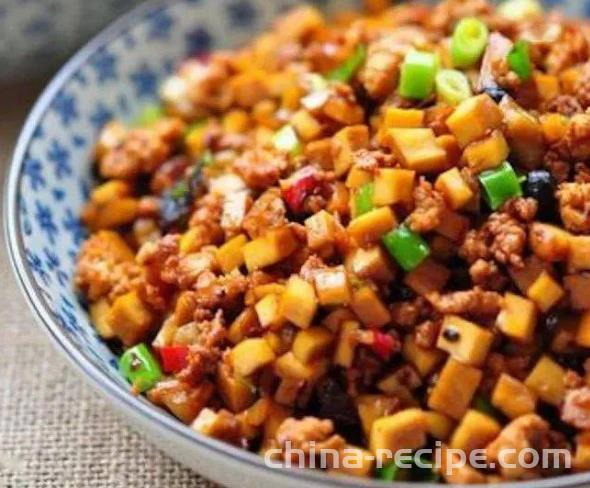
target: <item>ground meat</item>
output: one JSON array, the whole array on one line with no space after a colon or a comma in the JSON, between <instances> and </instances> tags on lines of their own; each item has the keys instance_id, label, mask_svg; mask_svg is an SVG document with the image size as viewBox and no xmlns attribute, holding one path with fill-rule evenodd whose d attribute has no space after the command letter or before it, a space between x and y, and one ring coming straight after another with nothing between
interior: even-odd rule
<instances>
[{"instance_id":1,"label":"ground meat","mask_svg":"<svg viewBox=\"0 0 590 488\"><path fill-rule=\"evenodd\" d=\"M590 387L583 387L572 390L567 393L561 411L561 420L581 430L590 430Z\"/></svg>"},{"instance_id":2,"label":"ground meat","mask_svg":"<svg viewBox=\"0 0 590 488\"><path fill-rule=\"evenodd\" d=\"M187 120L195 120L226 109L232 102L232 92L227 86L231 73L230 58L225 54L217 54L210 57L207 63L196 59L192 59L183 63L175 76L170 77L165 83L161 92L164 103L169 111Z\"/></svg>"},{"instance_id":3,"label":"ground meat","mask_svg":"<svg viewBox=\"0 0 590 488\"><path fill-rule=\"evenodd\" d=\"M243 447L245 441L242 424L235 414L227 410L223 409L216 412L207 408L202 410L191 426L191 427L199 432L204 428L204 434L210 437L221 440L225 442Z\"/></svg>"},{"instance_id":4,"label":"ground meat","mask_svg":"<svg viewBox=\"0 0 590 488\"><path fill-rule=\"evenodd\" d=\"M590 232L590 183L562 183L559 188L556 194L558 199L560 213L564 226L569 230L575 232L586 233Z\"/></svg>"},{"instance_id":5,"label":"ground meat","mask_svg":"<svg viewBox=\"0 0 590 488\"><path fill-rule=\"evenodd\" d=\"M184 255L172 255L164 262L160 272L161 280L166 283L173 284L181 290L190 289L195 285L200 275L206 271L217 271L216 247L205 247L201 251Z\"/></svg>"},{"instance_id":6,"label":"ground meat","mask_svg":"<svg viewBox=\"0 0 590 488\"><path fill-rule=\"evenodd\" d=\"M153 174L150 181L150 189L152 193L161 194L167 189L171 188L178 180L184 176L186 169L190 166L191 162L187 156L182 155L180 156L176 156L168 160L158 167L156 171Z\"/></svg>"},{"instance_id":7,"label":"ground meat","mask_svg":"<svg viewBox=\"0 0 590 488\"><path fill-rule=\"evenodd\" d=\"M344 125L354 125L363 123L365 114L363 106L359 104L354 91L350 85L346 84L338 84L330 88L329 94L324 104L320 107L318 116L327 118L335 128Z\"/></svg>"},{"instance_id":8,"label":"ground meat","mask_svg":"<svg viewBox=\"0 0 590 488\"><path fill-rule=\"evenodd\" d=\"M281 448L285 448L289 442L291 448L301 450L308 456L313 447L317 455L324 449L334 449L339 450L344 448L345 440L338 435L334 434L334 427L332 421L328 420L323 420L313 417L305 417L301 419L297 419L290 417L283 421L277 430L275 438ZM299 460L295 459L292 461L296 462Z\"/></svg>"},{"instance_id":9,"label":"ground meat","mask_svg":"<svg viewBox=\"0 0 590 488\"><path fill-rule=\"evenodd\" d=\"M485 291L477 286L470 290L452 292L443 295L437 292L430 293L427 298L436 311L444 315L452 314L459 315L494 316L498 314L502 305L502 296L495 292Z\"/></svg>"},{"instance_id":10,"label":"ground meat","mask_svg":"<svg viewBox=\"0 0 590 488\"><path fill-rule=\"evenodd\" d=\"M215 316L213 320L207 320L195 324L197 331L195 341L190 344L187 359L188 364L182 371L177 374L177 378L192 385L197 385L201 383L207 375L211 375L217 371L217 367L222 355L222 347L226 340L227 333L222 321L222 315L220 311Z\"/></svg>"},{"instance_id":11,"label":"ground meat","mask_svg":"<svg viewBox=\"0 0 590 488\"><path fill-rule=\"evenodd\" d=\"M102 177L107 178L132 179L142 173L152 173L169 158L184 130L185 125L180 119L166 118L157 123L153 127L134 129L128 132L122 142L106 152L99 162L99 170Z\"/></svg>"},{"instance_id":12,"label":"ground meat","mask_svg":"<svg viewBox=\"0 0 590 488\"><path fill-rule=\"evenodd\" d=\"M224 231L221 225L221 221L223 210L223 198L219 195L210 193L197 200L195 209L189 221L189 228L193 233L193 237L191 249L196 250L206 245L217 244L222 243L224 236Z\"/></svg>"},{"instance_id":13,"label":"ground meat","mask_svg":"<svg viewBox=\"0 0 590 488\"><path fill-rule=\"evenodd\" d=\"M411 301L394 302L390 309L392 317L392 323L403 328L408 328L416 325L422 320L426 319L431 313L432 309L426 299L422 297L418 297Z\"/></svg>"},{"instance_id":14,"label":"ground meat","mask_svg":"<svg viewBox=\"0 0 590 488\"><path fill-rule=\"evenodd\" d=\"M469 269L469 273L473 284L482 288L496 291L501 290L506 286L507 280L507 276L503 273L495 262L482 259L479 259L473 263Z\"/></svg>"},{"instance_id":15,"label":"ground meat","mask_svg":"<svg viewBox=\"0 0 590 488\"><path fill-rule=\"evenodd\" d=\"M497 438L487 446L486 452L488 461L498 461L500 454L503 458L504 466L499 466L503 476L509 480L526 479L532 477L529 470L519 465L518 460L518 456L524 449L532 449L539 450L544 446L549 430L549 424L539 416L535 414L526 414L512 421L502 430ZM516 465L516 467L505 467L508 464ZM524 458L530 462L530 455Z\"/></svg>"},{"instance_id":16,"label":"ground meat","mask_svg":"<svg viewBox=\"0 0 590 488\"><path fill-rule=\"evenodd\" d=\"M575 370L567 369L564 378L564 382L567 390L572 390L578 388L582 388L585 384L584 378L582 378Z\"/></svg>"},{"instance_id":17,"label":"ground meat","mask_svg":"<svg viewBox=\"0 0 590 488\"><path fill-rule=\"evenodd\" d=\"M571 171L571 164L563 153L558 147L554 147L546 152L543 161L543 165L551 174L555 180L559 183L567 180Z\"/></svg>"},{"instance_id":18,"label":"ground meat","mask_svg":"<svg viewBox=\"0 0 590 488\"><path fill-rule=\"evenodd\" d=\"M577 98L571 95L560 95L547 102L544 108L547 112L556 112L566 116L570 117L576 114L583 112L583 108Z\"/></svg>"},{"instance_id":19,"label":"ground meat","mask_svg":"<svg viewBox=\"0 0 590 488\"><path fill-rule=\"evenodd\" d=\"M584 163L576 163L574 166L574 182L579 183L590 183L590 168Z\"/></svg>"},{"instance_id":20,"label":"ground meat","mask_svg":"<svg viewBox=\"0 0 590 488\"><path fill-rule=\"evenodd\" d=\"M590 107L590 63L586 63L583 69L579 79L576 85L576 89L575 93L577 98L577 100L583 109L586 109Z\"/></svg>"},{"instance_id":21,"label":"ground meat","mask_svg":"<svg viewBox=\"0 0 590 488\"><path fill-rule=\"evenodd\" d=\"M551 44L549 52L544 60L546 69L549 74L556 74L574 65L587 60L588 54L588 44L584 35L580 28L574 24L566 25L560 39L556 42Z\"/></svg>"},{"instance_id":22,"label":"ground meat","mask_svg":"<svg viewBox=\"0 0 590 488\"><path fill-rule=\"evenodd\" d=\"M215 392L215 388L212 383L207 381L195 386L185 382L174 379L160 382L148 392L148 399L157 405L161 405L167 408L184 423L189 424L196 418L199 413L208 403Z\"/></svg>"},{"instance_id":23,"label":"ground meat","mask_svg":"<svg viewBox=\"0 0 590 488\"><path fill-rule=\"evenodd\" d=\"M386 97L394 91L399 75L399 68L406 54L414 45L425 43L426 37L423 30L414 26L400 26L393 33L378 39L369 44L366 62L358 77L367 92L373 99L381 99Z\"/></svg>"},{"instance_id":24,"label":"ground meat","mask_svg":"<svg viewBox=\"0 0 590 488\"><path fill-rule=\"evenodd\" d=\"M299 273L300 277L309 282L313 283L315 279L315 272L320 269L326 268L327 266L321 258L314 254L312 254L304 263L301 267Z\"/></svg>"},{"instance_id":25,"label":"ground meat","mask_svg":"<svg viewBox=\"0 0 590 488\"><path fill-rule=\"evenodd\" d=\"M244 229L252 239L259 237L261 234L270 229L286 225L286 208L279 189L275 188L266 191L256 200L244 218L242 225Z\"/></svg>"},{"instance_id":26,"label":"ground meat","mask_svg":"<svg viewBox=\"0 0 590 488\"><path fill-rule=\"evenodd\" d=\"M501 208L500 211L507 213L516 219L522 222L532 222L536 216L538 208L538 202L533 198L512 198L505 203Z\"/></svg>"},{"instance_id":27,"label":"ground meat","mask_svg":"<svg viewBox=\"0 0 590 488\"><path fill-rule=\"evenodd\" d=\"M213 310L221 309L226 310L232 310L239 306L248 287L248 279L237 271L220 276L217 276L210 272L204 272L200 274L194 288L197 293L196 299L198 308Z\"/></svg>"},{"instance_id":28,"label":"ground meat","mask_svg":"<svg viewBox=\"0 0 590 488\"><path fill-rule=\"evenodd\" d=\"M277 183L283 170L287 167L287 159L285 155L272 151L261 149L248 150L235 160L233 165L235 170L244 180L249 187L256 190L263 190Z\"/></svg>"},{"instance_id":29,"label":"ground meat","mask_svg":"<svg viewBox=\"0 0 590 488\"><path fill-rule=\"evenodd\" d=\"M382 151L364 149L360 149L353 154L354 165L359 168L369 172L374 172L381 167L389 167L394 165L395 157Z\"/></svg>"},{"instance_id":30,"label":"ground meat","mask_svg":"<svg viewBox=\"0 0 590 488\"><path fill-rule=\"evenodd\" d=\"M441 221L442 216L445 210L445 204L444 199L441 193L434 189L432 184L424 179L422 179L414 190L413 195L416 207L412 213L408 216L408 225L414 232L421 233L426 233L432 231L438 227Z\"/></svg>"},{"instance_id":31,"label":"ground meat","mask_svg":"<svg viewBox=\"0 0 590 488\"><path fill-rule=\"evenodd\" d=\"M434 347L441 327L441 323L439 321L427 320L415 327L414 333L415 343L419 346L425 349L430 349Z\"/></svg>"},{"instance_id":32,"label":"ground meat","mask_svg":"<svg viewBox=\"0 0 590 488\"><path fill-rule=\"evenodd\" d=\"M478 231L472 230L468 232L459 250L459 255L469 262L474 262L479 259L486 259L493 258L500 263L520 268L524 266L523 257L527 241L526 225L507 212L494 212ZM520 217L529 217L532 213L532 207L526 201L521 204L516 204L508 210L518 213Z\"/></svg>"},{"instance_id":33,"label":"ground meat","mask_svg":"<svg viewBox=\"0 0 590 488\"><path fill-rule=\"evenodd\" d=\"M570 120L563 142L567 147L571 160L576 161L585 161L590 159L590 114L577 114Z\"/></svg>"},{"instance_id":34,"label":"ground meat","mask_svg":"<svg viewBox=\"0 0 590 488\"><path fill-rule=\"evenodd\" d=\"M95 301L105 296L112 300L116 297L138 287L142 279L142 269L134 262L132 252L118 235L109 231L101 231L92 235L82 246L78 259L75 277L75 284L91 301Z\"/></svg>"}]
</instances>

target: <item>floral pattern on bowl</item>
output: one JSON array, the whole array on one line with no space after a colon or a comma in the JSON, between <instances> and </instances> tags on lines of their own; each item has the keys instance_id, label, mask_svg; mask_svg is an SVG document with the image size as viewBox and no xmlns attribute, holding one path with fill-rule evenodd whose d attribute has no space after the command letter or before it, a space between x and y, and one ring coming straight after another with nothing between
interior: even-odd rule
<instances>
[{"instance_id":1,"label":"floral pattern on bowl","mask_svg":"<svg viewBox=\"0 0 590 488\"><path fill-rule=\"evenodd\" d=\"M19 282L38 318L63 351L110 394L125 399L126 404L152 412L164 427L188 430L143 400L132 398L126 381L119 375L115 356L97 335L72 285L72 276L77 253L86 233L77 218L92 186L92 147L101 126L114 117L129 121L146 105L156 100L159 85L180 59L216 48L240 45L271 22L278 13L299 2L291 0L176 0L148 3L123 18L81 50L62 70L46 90L30 116L19 141L6 186L5 224L11 257ZM547 2L552 6L565 5L571 14L582 15L590 11L590 1ZM329 12L358 3L352 0L315 0L315 4ZM254 455L224 448L237 458ZM323 486L355 485L332 480ZM216 441L201 441L210 448ZM553 480L556 487L563 480ZM379 486L369 481L365 486Z\"/></svg>"}]
</instances>

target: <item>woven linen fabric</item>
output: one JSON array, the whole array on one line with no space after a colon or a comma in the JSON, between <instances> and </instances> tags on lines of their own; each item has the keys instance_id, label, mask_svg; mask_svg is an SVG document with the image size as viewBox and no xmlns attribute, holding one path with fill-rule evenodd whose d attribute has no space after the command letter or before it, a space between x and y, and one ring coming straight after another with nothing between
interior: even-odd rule
<instances>
[{"instance_id":1,"label":"woven linen fabric","mask_svg":"<svg viewBox=\"0 0 590 488\"><path fill-rule=\"evenodd\" d=\"M107 403L88 387L53 348L39 328L34 324L32 316L18 288L7 261L4 236L0 251L0 389L0 488L76 488L80 487L107 488L216 488L210 483L166 456L125 425L123 421L111 411ZM4 174L11 149L24 117L41 84L31 83L17 87L0 87L0 103L3 107L3 115L0 119L0 160Z\"/></svg>"}]
</instances>

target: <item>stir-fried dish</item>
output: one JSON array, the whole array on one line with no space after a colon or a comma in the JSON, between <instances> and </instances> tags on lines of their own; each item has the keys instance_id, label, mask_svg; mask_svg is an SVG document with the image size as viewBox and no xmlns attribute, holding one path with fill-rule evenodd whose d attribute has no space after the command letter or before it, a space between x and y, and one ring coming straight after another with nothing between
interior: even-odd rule
<instances>
[{"instance_id":1,"label":"stir-fried dish","mask_svg":"<svg viewBox=\"0 0 590 488\"><path fill-rule=\"evenodd\" d=\"M510 0L496 7L483 0L447 0L431 6L368 1L366 13L341 13L329 21L306 5L284 14L270 30L238 50L214 52L184 61L161 88L161 104L147 109L135 123L109 122L100 133L95 156L99 182L81 216L90 233L80 252L75 279L97 331L120 355L120 369L134 389L202 434L285 461L287 443L303 451L309 466L320 449L348 450L358 461L354 467L328 466L327 471L367 477L473 483L540 478L590 469L590 216L590 23L541 10L534 0ZM376 469L380 451L417 450L438 443L442 449L482 450L489 467L461 466L451 470L404 468L390 462ZM559 448L570 455L571 467L493 464L507 448L515 460L519 454Z\"/></svg>"}]
</instances>

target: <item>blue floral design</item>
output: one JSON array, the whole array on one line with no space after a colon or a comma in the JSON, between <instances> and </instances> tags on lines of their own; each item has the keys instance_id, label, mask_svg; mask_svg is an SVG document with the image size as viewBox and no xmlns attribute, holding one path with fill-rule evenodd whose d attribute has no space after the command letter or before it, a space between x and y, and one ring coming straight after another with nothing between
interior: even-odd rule
<instances>
[{"instance_id":1,"label":"blue floral design","mask_svg":"<svg viewBox=\"0 0 590 488\"><path fill-rule=\"evenodd\" d=\"M75 121L79 118L77 103L75 97L67 94L61 91L56 97L53 103L53 108L56 112L65 126L68 127Z\"/></svg>"},{"instance_id":2,"label":"blue floral design","mask_svg":"<svg viewBox=\"0 0 590 488\"><path fill-rule=\"evenodd\" d=\"M117 80L117 58L105 49L100 49L91 60L91 64L95 71L99 83L103 83L109 80Z\"/></svg>"},{"instance_id":3,"label":"blue floral design","mask_svg":"<svg viewBox=\"0 0 590 488\"><path fill-rule=\"evenodd\" d=\"M108 122L113 119L113 113L103 102L97 103L93 112L90 116L90 120L95 129L99 130Z\"/></svg>"},{"instance_id":4,"label":"blue floral design","mask_svg":"<svg viewBox=\"0 0 590 488\"><path fill-rule=\"evenodd\" d=\"M39 226L40 230L46 235L52 245L55 243L58 233L58 229L54 222L53 218L53 214L51 208L47 205L45 205L38 200L35 201L36 212L34 216L36 221Z\"/></svg>"},{"instance_id":5,"label":"blue floral design","mask_svg":"<svg viewBox=\"0 0 590 488\"><path fill-rule=\"evenodd\" d=\"M212 38L209 32L203 27L198 27L187 34L186 39L187 45L187 49L190 54L201 54L206 53L210 51L212 46Z\"/></svg>"},{"instance_id":6,"label":"blue floral design","mask_svg":"<svg viewBox=\"0 0 590 488\"><path fill-rule=\"evenodd\" d=\"M172 28L174 24L174 19L169 12L164 8L157 10L148 16L149 21L148 34L148 39L153 40L157 39L161 40L165 40L169 39Z\"/></svg>"},{"instance_id":7,"label":"blue floral design","mask_svg":"<svg viewBox=\"0 0 590 488\"><path fill-rule=\"evenodd\" d=\"M157 92L158 80L158 76L147 64L143 64L138 70L131 74L130 78L134 86L136 94L139 98L152 97Z\"/></svg>"},{"instance_id":8,"label":"blue floral design","mask_svg":"<svg viewBox=\"0 0 590 488\"><path fill-rule=\"evenodd\" d=\"M237 27L248 27L252 25L256 19L257 15L256 7L248 0L238 0L226 6L232 26Z\"/></svg>"},{"instance_id":9,"label":"blue floral design","mask_svg":"<svg viewBox=\"0 0 590 488\"><path fill-rule=\"evenodd\" d=\"M51 280L49 275L43 267L43 263L40 257L34 253L28 250L25 251L28 264L34 274L38 276L45 285L49 284Z\"/></svg>"},{"instance_id":10,"label":"blue floral design","mask_svg":"<svg viewBox=\"0 0 590 488\"><path fill-rule=\"evenodd\" d=\"M36 159L27 158L24 163L24 167L23 171L24 175L28 177L31 188L33 191L37 191L42 188L46 186L46 181L43 175L42 166L40 161Z\"/></svg>"},{"instance_id":11,"label":"blue floral design","mask_svg":"<svg viewBox=\"0 0 590 488\"><path fill-rule=\"evenodd\" d=\"M66 231L70 233L73 241L76 246L80 245L86 236L86 230L82 225L79 218L74 214L71 208L66 208L66 215L62 221L63 226Z\"/></svg>"},{"instance_id":12,"label":"blue floral design","mask_svg":"<svg viewBox=\"0 0 590 488\"><path fill-rule=\"evenodd\" d=\"M47 153L47 159L53 164L55 176L60 180L72 174L72 169L70 165L70 152L60 143L56 140L52 140L51 146Z\"/></svg>"}]
</instances>

